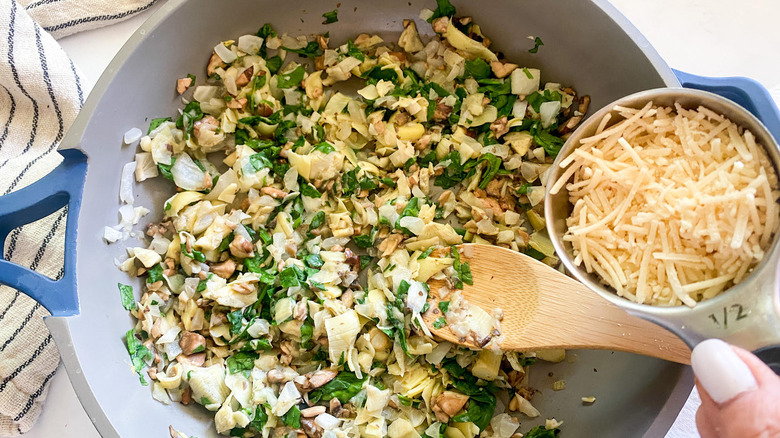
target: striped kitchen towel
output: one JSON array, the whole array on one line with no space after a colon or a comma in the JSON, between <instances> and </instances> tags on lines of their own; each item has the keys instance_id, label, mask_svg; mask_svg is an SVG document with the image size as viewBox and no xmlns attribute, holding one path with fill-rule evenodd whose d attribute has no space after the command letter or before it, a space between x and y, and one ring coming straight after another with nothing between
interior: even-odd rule
<instances>
[{"instance_id":1,"label":"striped kitchen towel","mask_svg":"<svg viewBox=\"0 0 780 438\"><path fill-rule=\"evenodd\" d=\"M36 181L56 167L62 159L55 149L85 100L83 83L76 68L54 38L114 23L150 7L155 0L0 0L0 196L15 191ZM50 380L54 375L60 359L51 336L42 320L47 311L25 295L5 286L0 286L0 436L16 436L30 430L41 411ZM68 209L64 208L46 218L14 230L9 235L2 250L5 259L37 271L52 278L63 276L63 237Z\"/></svg>"}]
</instances>

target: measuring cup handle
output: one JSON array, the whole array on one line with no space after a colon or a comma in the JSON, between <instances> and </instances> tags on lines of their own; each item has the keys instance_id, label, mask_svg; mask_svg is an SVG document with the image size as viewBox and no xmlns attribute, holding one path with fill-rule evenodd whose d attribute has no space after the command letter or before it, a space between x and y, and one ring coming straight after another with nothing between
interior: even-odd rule
<instances>
[{"instance_id":1,"label":"measuring cup handle","mask_svg":"<svg viewBox=\"0 0 780 438\"><path fill-rule=\"evenodd\" d=\"M756 81L748 78L740 77L713 78L699 76L677 70L673 70L683 87L712 92L735 102L749 111L763 123L775 139L780 140L780 111L766 88ZM763 282L757 282L760 288L770 291L766 294L770 300L753 302L752 307L762 315L762 322L746 330L738 337L733 335L722 337L728 341L735 341L746 346L752 343L754 348L758 345L770 345L755 350L755 354L771 367L776 373L780 374L780 337L780 309L776 303L780 273L771 271ZM708 316L716 323L725 325L728 317L726 307L722 316L714 314ZM700 336L696 339L685 339L690 345L694 345L708 336ZM711 332L698 334L720 337L716 332ZM738 304L740 314L743 308ZM750 300L747 294L743 299ZM778 261L776 253L773 259Z\"/></svg>"},{"instance_id":2,"label":"measuring cup handle","mask_svg":"<svg viewBox=\"0 0 780 438\"><path fill-rule=\"evenodd\" d=\"M735 102L742 106L758 118L767 128L774 137L780 142L780 112L774 100L764 86L752 79L743 77L732 77L716 78L699 76L677 70L673 70L683 87L708 91L719 95Z\"/></svg>"},{"instance_id":3,"label":"measuring cup handle","mask_svg":"<svg viewBox=\"0 0 780 438\"><path fill-rule=\"evenodd\" d=\"M65 237L65 244L63 277L58 280L53 280L41 274L4 259L0 251L0 283L21 291L40 303L54 316L71 316L77 314L79 309L76 285L76 244L77 222L87 167L87 156L78 149L59 150L64 159L62 163L47 175L34 183L17 191L0 197L0 249L4 246L5 239L13 229L34 222L47 216L67 205L68 209Z\"/></svg>"}]
</instances>

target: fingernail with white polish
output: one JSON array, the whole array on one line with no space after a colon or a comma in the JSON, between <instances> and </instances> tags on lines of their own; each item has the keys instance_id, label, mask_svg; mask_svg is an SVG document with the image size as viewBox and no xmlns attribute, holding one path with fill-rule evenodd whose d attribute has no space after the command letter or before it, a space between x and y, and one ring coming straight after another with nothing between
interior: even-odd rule
<instances>
[{"instance_id":1,"label":"fingernail with white polish","mask_svg":"<svg viewBox=\"0 0 780 438\"><path fill-rule=\"evenodd\" d=\"M715 402L720 404L727 402L741 393L758 388L757 383L752 373L745 363L741 360L727 343L718 339L708 339L698 344L693 350L691 360L694 373L703 387Z\"/></svg>"}]
</instances>

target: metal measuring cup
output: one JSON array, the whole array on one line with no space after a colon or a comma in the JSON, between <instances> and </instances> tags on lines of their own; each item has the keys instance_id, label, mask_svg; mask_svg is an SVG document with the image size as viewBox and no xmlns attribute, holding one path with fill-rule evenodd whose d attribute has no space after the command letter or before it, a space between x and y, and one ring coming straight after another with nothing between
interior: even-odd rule
<instances>
[{"instance_id":1,"label":"metal measuring cup","mask_svg":"<svg viewBox=\"0 0 780 438\"><path fill-rule=\"evenodd\" d=\"M562 240L567 228L565 221L572 209L565 186L556 194L548 193L552 184L548 184L545 205L547 229L556 251L566 269L581 282L600 295L631 314L653 322L675 333L692 348L704 339L717 338L753 351L776 372L780 375L780 301L778 293L778 284L780 253L780 239L776 231L770 247L766 249L764 257L740 283L732 286L715 297L701 302L692 308L685 305L666 307L635 303L617 295L614 289L601 283L597 276L574 263L571 244ZM753 114L733 101L710 92L684 88L665 88L639 92L613 102L591 116L570 136L555 160L548 181L556 182L565 170L558 165L580 145L580 140L594 134L600 121L608 113L612 113L615 120L621 119L613 108L617 105L634 108L641 108L650 101L659 106L672 106L676 103L687 109L694 109L701 105L728 118L740 126L750 130L765 150L776 172L780 173L780 147L768 130Z\"/></svg>"}]
</instances>

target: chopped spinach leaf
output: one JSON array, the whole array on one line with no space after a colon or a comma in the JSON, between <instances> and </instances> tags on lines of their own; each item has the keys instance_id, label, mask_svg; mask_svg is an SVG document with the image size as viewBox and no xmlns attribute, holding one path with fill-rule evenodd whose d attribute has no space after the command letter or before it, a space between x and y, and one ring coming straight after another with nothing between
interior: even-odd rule
<instances>
[{"instance_id":1,"label":"chopped spinach leaf","mask_svg":"<svg viewBox=\"0 0 780 438\"><path fill-rule=\"evenodd\" d=\"M188 136L192 131L195 123L203 118L204 114L200 107L200 103L196 101L192 101L186 105L176 123L176 127L183 130Z\"/></svg>"},{"instance_id":2,"label":"chopped spinach leaf","mask_svg":"<svg viewBox=\"0 0 780 438\"><path fill-rule=\"evenodd\" d=\"M118 286L120 293L121 301L123 306L125 310L130 310L137 309L137 305L134 299L133 289L132 286L122 284L118 282Z\"/></svg>"},{"instance_id":3,"label":"chopped spinach leaf","mask_svg":"<svg viewBox=\"0 0 780 438\"><path fill-rule=\"evenodd\" d=\"M297 266L294 265L284 269L279 275L280 282L282 287L289 287L300 286L306 278L305 273Z\"/></svg>"},{"instance_id":4,"label":"chopped spinach leaf","mask_svg":"<svg viewBox=\"0 0 780 438\"><path fill-rule=\"evenodd\" d=\"M281 67L283 62L283 61L280 56L273 56L275 57L268 58L266 61L266 66L272 74L276 74Z\"/></svg>"},{"instance_id":5,"label":"chopped spinach leaf","mask_svg":"<svg viewBox=\"0 0 780 438\"><path fill-rule=\"evenodd\" d=\"M544 45L544 44L540 37L535 37L534 43L534 47L533 48L528 50L529 53L537 53L540 46Z\"/></svg>"},{"instance_id":6,"label":"chopped spinach leaf","mask_svg":"<svg viewBox=\"0 0 780 438\"><path fill-rule=\"evenodd\" d=\"M358 379L355 374L347 371L342 371L332 380L323 386L310 392L309 399L312 403L317 403L321 401L328 401L336 397L342 404L347 402L362 390L363 383L367 380L368 376L366 374L362 379Z\"/></svg>"},{"instance_id":7,"label":"chopped spinach leaf","mask_svg":"<svg viewBox=\"0 0 780 438\"><path fill-rule=\"evenodd\" d=\"M285 50L289 52L295 53L301 56L310 58L314 58L323 54L323 52L318 43L314 41L310 41L305 47L297 49L293 49L286 47L281 47ZM283 88L288 88L287 86Z\"/></svg>"},{"instance_id":8,"label":"chopped spinach leaf","mask_svg":"<svg viewBox=\"0 0 780 438\"><path fill-rule=\"evenodd\" d=\"M305 182L300 184L300 191L302 195L312 198L320 198L323 194L320 192L309 183Z\"/></svg>"},{"instance_id":9,"label":"chopped spinach leaf","mask_svg":"<svg viewBox=\"0 0 780 438\"><path fill-rule=\"evenodd\" d=\"M142 385L147 386L148 384L143 376L140 372L146 364L146 363L151 361L153 357L153 353L136 338L133 329L130 329L126 334L125 338L126 338L127 349L132 361L133 367L139 378Z\"/></svg>"},{"instance_id":10,"label":"chopped spinach leaf","mask_svg":"<svg viewBox=\"0 0 780 438\"><path fill-rule=\"evenodd\" d=\"M285 89L289 88L296 87L301 83L303 79L305 74L305 70L302 66L298 66L293 70L289 72L282 74L277 75L277 88L281 89Z\"/></svg>"},{"instance_id":11,"label":"chopped spinach leaf","mask_svg":"<svg viewBox=\"0 0 780 438\"><path fill-rule=\"evenodd\" d=\"M365 60L365 56L363 52L354 44L352 40L348 40L347 47L348 47L347 51L347 55L351 57L353 57L361 61L361 62Z\"/></svg>"},{"instance_id":12,"label":"chopped spinach leaf","mask_svg":"<svg viewBox=\"0 0 780 438\"><path fill-rule=\"evenodd\" d=\"M252 351L240 351L227 358L226 364L231 375L239 372L252 370L254 367L254 362L259 356L258 354Z\"/></svg>"},{"instance_id":13,"label":"chopped spinach leaf","mask_svg":"<svg viewBox=\"0 0 780 438\"><path fill-rule=\"evenodd\" d=\"M434 248L432 246L419 255L417 259L417 260L421 260L426 258L430 255Z\"/></svg>"},{"instance_id":14,"label":"chopped spinach leaf","mask_svg":"<svg viewBox=\"0 0 780 438\"><path fill-rule=\"evenodd\" d=\"M472 77L477 80L482 79L489 78L491 71L490 65L485 61L481 58L476 58L473 60L467 60L465 63L465 68L464 77Z\"/></svg>"},{"instance_id":15,"label":"chopped spinach leaf","mask_svg":"<svg viewBox=\"0 0 780 438\"><path fill-rule=\"evenodd\" d=\"M164 118L156 118L151 120L149 128L147 134L151 133L153 131L163 124L163 123L171 121L171 117L166 117Z\"/></svg>"},{"instance_id":16,"label":"chopped spinach leaf","mask_svg":"<svg viewBox=\"0 0 780 438\"><path fill-rule=\"evenodd\" d=\"M325 223L325 213L322 211L320 211L316 213L312 219L311 223L309 225L309 230L318 228Z\"/></svg>"},{"instance_id":17,"label":"chopped spinach leaf","mask_svg":"<svg viewBox=\"0 0 780 438\"><path fill-rule=\"evenodd\" d=\"M300 421L301 413L299 406L295 405L287 411L282 417L283 422L286 426L291 427L296 429L301 427Z\"/></svg>"},{"instance_id":18,"label":"chopped spinach leaf","mask_svg":"<svg viewBox=\"0 0 780 438\"><path fill-rule=\"evenodd\" d=\"M326 155L330 153L335 151L335 148L330 143L326 142L322 142L315 146L313 150L315 151L319 151Z\"/></svg>"},{"instance_id":19,"label":"chopped spinach leaf","mask_svg":"<svg viewBox=\"0 0 780 438\"><path fill-rule=\"evenodd\" d=\"M152 283L163 280L163 270L162 265L158 264L148 270L148 275L146 281L151 284Z\"/></svg>"},{"instance_id":20,"label":"chopped spinach leaf","mask_svg":"<svg viewBox=\"0 0 780 438\"><path fill-rule=\"evenodd\" d=\"M333 23L338 22L338 9L334 9L333 11L327 12L323 14L322 15L324 19L323 24L329 24Z\"/></svg>"},{"instance_id":21,"label":"chopped spinach leaf","mask_svg":"<svg viewBox=\"0 0 780 438\"><path fill-rule=\"evenodd\" d=\"M433 15L426 21L431 22L437 18L445 16L450 17L454 16L456 14L456 10L454 6L447 0L436 0L437 8L433 11Z\"/></svg>"}]
</instances>

